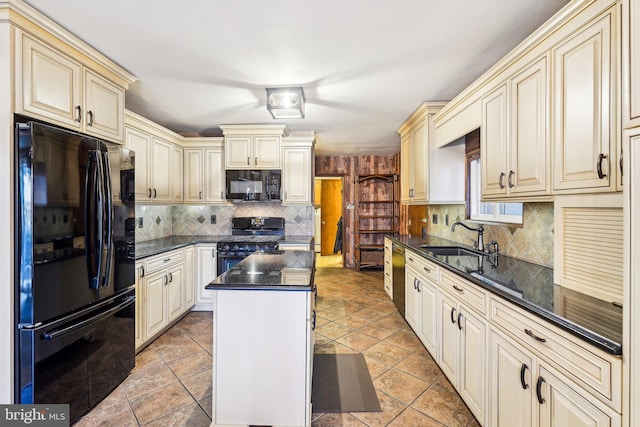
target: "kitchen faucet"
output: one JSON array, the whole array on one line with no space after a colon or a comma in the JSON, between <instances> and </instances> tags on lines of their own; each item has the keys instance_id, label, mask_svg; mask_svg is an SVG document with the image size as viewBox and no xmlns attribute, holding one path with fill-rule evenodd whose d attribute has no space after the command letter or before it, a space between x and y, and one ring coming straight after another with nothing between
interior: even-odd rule
<instances>
[{"instance_id":1,"label":"kitchen faucet","mask_svg":"<svg viewBox=\"0 0 640 427\"><path fill-rule=\"evenodd\" d=\"M467 229L471 231L475 231L478 233L478 237L477 248L480 252L485 250L483 238L483 234L484 230L483 225L479 225L478 228L474 228L470 227L463 223L459 221L457 221L452 225L451 230L452 232L455 231L456 225L460 225Z\"/></svg>"}]
</instances>

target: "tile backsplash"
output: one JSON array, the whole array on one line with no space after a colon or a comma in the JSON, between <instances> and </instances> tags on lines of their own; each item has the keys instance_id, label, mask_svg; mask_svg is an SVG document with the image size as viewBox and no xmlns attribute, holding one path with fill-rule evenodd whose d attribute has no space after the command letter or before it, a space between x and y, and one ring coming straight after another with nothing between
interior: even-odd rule
<instances>
[{"instance_id":1,"label":"tile backsplash","mask_svg":"<svg viewBox=\"0 0 640 427\"><path fill-rule=\"evenodd\" d=\"M499 225L484 225L485 230L484 237L485 244L493 240L498 241L501 254L550 267L553 267L554 219L553 203L524 203L524 214L522 227L510 227ZM427 229L428 234L459 242L466 245L472 245L473 241L477 240L477 233L458 226L453 233L450 226L456 221L464 221L465 215L465 205L431 205L426 207ZM438 224L433 224L433 214L438 216ZM449 219L447 226L444 222L447 214ZM466 225L475 226L466 221Z\"/></svg>"},{"instance_id":2,"label":"tile backsplash","mask_svg":"<svg viewBox=\"0 0 640 427\"><path fill-rule=\"evenodd\" d=\"M180 205L172 206L140 205L136 206L136 218L143 218L143 228L136 228L136 238L138 242L176 235L227 235L231 233L231 218L235 216L285 217L285 231L287 235L300 235L309 236L313 235L313 229L314 211L312 206L283 206L273 203L243 203L234 205L222 206L200 205ZM212 216L215 216L215 223L212 223Z\"/></svg>"}]
</instances>

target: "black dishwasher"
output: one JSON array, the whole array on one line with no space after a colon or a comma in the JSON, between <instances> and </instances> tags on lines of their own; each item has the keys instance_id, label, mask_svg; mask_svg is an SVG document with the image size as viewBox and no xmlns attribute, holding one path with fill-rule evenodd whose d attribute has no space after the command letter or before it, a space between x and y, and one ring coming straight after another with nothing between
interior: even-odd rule
<instances>
[{"instance_id":1,"label":"black dishwasher","mask_svg":"<svg viewBox=\"0 0 640 427\"><path fill-rule=\"evenodd\" d=\"M405 248L394 243L392 245L392 267L393 289L393 301L401 315L404 317L405 313Z\"/></svg>"}]
</instances>

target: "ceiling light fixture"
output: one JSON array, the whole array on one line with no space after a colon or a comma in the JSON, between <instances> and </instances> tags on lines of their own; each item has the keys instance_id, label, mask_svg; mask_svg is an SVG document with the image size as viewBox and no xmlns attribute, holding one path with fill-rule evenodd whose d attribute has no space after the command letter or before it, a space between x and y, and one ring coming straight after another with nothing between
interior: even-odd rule
<instances>
[{"instance_id":1,"label":"ceiling light fixture","mask_svg":"<svg viewBox=\"0 0 640 427\"><path fill-rule=\"evenodd\" d=\"M304 92L302 87L288 87L284 88L266 88L267 96L267 108L275 120L276 119L304 118L305 116L305 107L304 109L305 99Z\"/></svg>"}]
</instances>

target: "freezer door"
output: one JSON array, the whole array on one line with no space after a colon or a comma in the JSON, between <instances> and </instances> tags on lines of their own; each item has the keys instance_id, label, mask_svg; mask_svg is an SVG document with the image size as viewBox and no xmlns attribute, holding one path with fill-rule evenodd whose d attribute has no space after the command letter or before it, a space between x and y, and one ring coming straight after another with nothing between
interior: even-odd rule
<instances>
[{"instance_id":1,"label":"freezer door","mask_svg":"<svg viewBox=\"0 0 640 427\"><path fill-rule=\"evenodd\" d=\"M135 356L135 341L134 330L135 314L134 310L135 302L134 291L130 291L100 305L98 310L88 311L68 321L61 321L34 329L19 329L19 362L16 368L16 403L70 403L71 422L74 422L105 397L126 377L134 366Z\"/></svg>"}]
</instances>

